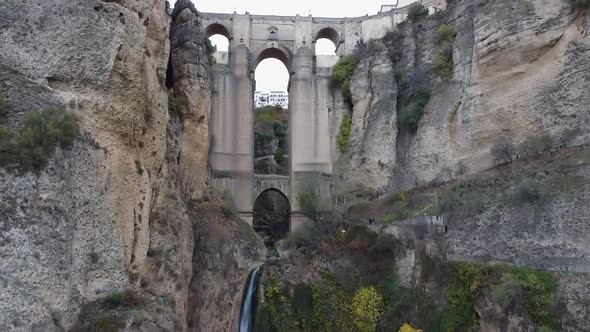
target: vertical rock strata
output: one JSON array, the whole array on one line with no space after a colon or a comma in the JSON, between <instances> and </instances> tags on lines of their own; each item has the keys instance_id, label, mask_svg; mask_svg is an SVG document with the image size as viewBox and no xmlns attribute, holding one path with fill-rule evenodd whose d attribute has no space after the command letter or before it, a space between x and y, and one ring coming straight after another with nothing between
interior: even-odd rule
<instances>
[{"instance_id":1,"label":"vertical rock strata","mask_svg":"<svg viewBox=\"0 0 590 332\"><path fill-rule=\"evenodd\" d=\"M402 53L397 63L385 63L383 52L370 52L361 59L353 78L351 89L353 97L353 127L349 148L336 169L340 177L359 179L358 184L351 183L350 189L377 195L386 188L397 191L447 179L445 170L450 169L455 174L459 173L459 162L469 173L475 173L493 166L490 148L499 136L509 136L517 146L528 138L546 132L554 138L555 147L590 143L587 127L590 120L588 110L590 94L588 60L590 52L589 11L574 10L564 1L527 0L517 3L503 0L486 2L454 1L443 13L430 16L415 24L402 24L399 28L403 36L389 51L398 51ZM417 71L424 73L424 80L432 95L415 133L405 132L396 118L388 118L396 125L383 127L386 114L399 113L400 84L380 82L371 86L367 84L373 71L393 73L408 83ZM452 25L457 32L453 50L454 75L452 80L443 80L436 73L435 65L437 49L435 42L436 29L442 24ZM398 99L390 105L376 102L375 96ZM346 107L337 107L337 113L347 112ZM378 144L373 141L374 137L379 137Z\"/></svg>"}]
</instances>

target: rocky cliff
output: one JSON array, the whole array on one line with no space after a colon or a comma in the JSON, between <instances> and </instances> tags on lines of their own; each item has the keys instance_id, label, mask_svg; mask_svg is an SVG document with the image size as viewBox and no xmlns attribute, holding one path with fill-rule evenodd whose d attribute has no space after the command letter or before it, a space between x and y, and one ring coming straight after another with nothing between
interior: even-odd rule
<instances>
[{"instance_id":1,"label":"rocky cliff","mask_svg":"<svg viewBox=\"0 0 590 332\"><path fill-rule=\"evenodd\" d=\"M27 173L11 165L0 169L0 285L0 330L88 330L124 328L134 330L187 330L192 313L215 307L208 299L216 295L202 291L203 273L219 279L233 278L235 290L227 294L241 294L241 284L262 253L256 250L240 256L225 256L215 261L215 267L202 262L218 252L205 251L199 240L205 237L213 241L219 233L210 233L198 226L197 203L210 199L207 186L208 63L203 37L196 19L197 11L189 1L180 1L172 14L164 0L116 1L10 1L1 2L0 89L6 94L11 105L6 122L7 127L17 132L23 127L27 114L58 107L76 115L81 129L72 147L56 149L43 170ZM227 233L253 242L247 245L241 242L224 248L230 251L245 246L256 248L258 239L243 235L233 217L219 217L216 224L229 226ZM235 312L217 319L224 326L230 326L237 318L235 298L232 303L216 302L218 312ZM179 99L180 113L169 115L169 92ZM200 292L189 296L191 288ZM197 323L191 330L201 330Z\"/></svg>"},{"instance_id":2,"label":"rocky cliff","mask_svg":"<svg viewBox=\"0 0 590 332\"><path fill-rule=\"evenodd\" d=\"M410 24L406 22L360 58L351 85L352 107L338 107L337 113L352 113L353 123L349 147L337 168L339 175L361 180L345 189L378 196L384 190L397 190L425 185L432 181L445 180L449 169L453 175L478 172L495 165L489 150L500 136L508 137L516 145L534 136L546 133L553 137L555 148L588 143L588 107L589 73L587 60L590 50L589 11L575 10L565 1L524 0L520 1L458 1L450 1L447 10ZM405 130L399 116L407 97L403 94L419 81L431 94L416 130ZM453 65L450 78L443 78L437 71L440 47L437 43L437 31L442 24L451 27L456 33L451 52ZM341 99L336 91L335 101Z\"/></svg>"}]
</instances>

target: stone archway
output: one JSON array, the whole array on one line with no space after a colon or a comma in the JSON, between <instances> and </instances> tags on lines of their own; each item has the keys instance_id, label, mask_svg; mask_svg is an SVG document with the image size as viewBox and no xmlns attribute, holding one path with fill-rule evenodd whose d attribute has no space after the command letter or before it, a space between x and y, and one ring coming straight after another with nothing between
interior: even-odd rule
<instances>
[{"instance_id":1,"label":"stone archway","mask_svg":"<svg viewBox=\"0 0 590 332\"><path fill-rule=\"evenodd\" d=\"M341 41L341 37L339 32L335 29L330 27L326 27L321 29L316 33L314 40L316 41L319 39L325 38L333 42L337 49Z\"/></svg>"},{"instance_id":2,"label":"stone archway","mask_svg":"<svg viewBox=\"0 0 590 332\"><path fill-rule=\"evenodd\" d=\"M264 242L267 247L273 247L276 242L286 237L290 229L290 221L291 205L287 196L279 190L274 188L270 188L259 194L255 201L253 211L253 229L263 238Z\"/></svg>"},{"instance_id":3,"label":"stone archway","mask_svg":"<svg viewBox=\"0 0 590 332\"><path fill-rule=\"evenodd\" d=\"M231 40L231 35L228 28L224 25L219 23L212 23L205 28L205 33L207 38L217 34L225 36L228 40Z\"/></svg>"},{"instance_id":4,"label":"stone archway","mask_svg":"<svg viewBox=\"0 0 590 332\"><path fill-rule=\"evenodd\" d=\"M292 59L293 57L291 51L286 47L280 43L271 41L269 44L264 46L257 49L252 52L250 67L253 73L258 66L263 60L273 58L278 60L282 62L290 73L292 72Z\"/></svg>"}]
</instances>

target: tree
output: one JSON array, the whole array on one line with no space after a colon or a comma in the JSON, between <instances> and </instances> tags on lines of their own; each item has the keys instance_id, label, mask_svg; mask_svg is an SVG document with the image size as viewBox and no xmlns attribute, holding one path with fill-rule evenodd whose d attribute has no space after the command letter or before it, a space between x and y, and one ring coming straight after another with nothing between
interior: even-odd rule
<instances>
[{"instance_id":1,"label":"tree","mask_svg":"<svg viewBox=\"0 0 590 332\"><path fill-rule=\"evenodd\" d=\"M496 162L500 163L513 162L513 156L515 148L511 138L505 137L506 136L502 136L498 138L490 149L491 154Z\"/></svg>"},{"instance_id":2,"label":"tree","mask_svg":"<svg viewBox=\"0 0 590 332\"><path fill-rule=\"evenodd\" d=\"M59 109L50 109L43 112L32 112L26 115L24 128L16 139L15 147L15 151L21 163L25 168L38 170L42 169L45 165L49 156L57 145L64 147L72 145L77 134L78 130L77 118L72 114Z\"/></svg>"},{"instance_id":3,"label":"tree","mask_svg":"<svg viewBox=\"0 0 590 332\"><path fill-rule=\"evenodd\" d=\"M421 3L417 2L415 2L408 6L408 13L407 18L412 22L416 22L425 17L428 16L428 9L424 7Z\"/></svg>"},{"instance_id":4,"label":"tree","mask_svg":"<svg viewBox=\"0 0 590 332\"><path fill-rule=\"evenodd\" d=\"M334 65L333 70L332 79L340 85L343 94L345 98L349 99L351 98L350 83L355 69L357 64L357 59L352 56L344 56L338 60L338 62Z\"/></svg>"},{"instance_id":5,"label":"tree","mask_svg":"<svg viewBox=\"0 0 590 332\"><path fill-rule=\"evenodd\" d=\"M400 328L399 332L421 332L424 330L413 328L410 324L406 323Z\"/></svg>"},{"instance_id":6,"label":"tree","mask_svg":"<svg viewBox=\"0 0 590 332\"><path fill-rule=\"evenodd\" d=\"M518 148L518 152L527 158L542 154L551 150L553 146L553 138L548 134L546 133L539 136L534 136L527 138L524 142L520 144Z\"/></svg>"},{"instance_id":7,"label":"tree","mask_svg":"<svg viewBox=\"0 0 590 332\"><path fill-rule=\"evenodd\" d=\"M377 323L384 311L383 298L378 292L374 286L366 286L359 289L355 294L352 301L352 311L354 318L354 322L358 332L372 332L376 331Z\"/></svg>"}]
</instances>

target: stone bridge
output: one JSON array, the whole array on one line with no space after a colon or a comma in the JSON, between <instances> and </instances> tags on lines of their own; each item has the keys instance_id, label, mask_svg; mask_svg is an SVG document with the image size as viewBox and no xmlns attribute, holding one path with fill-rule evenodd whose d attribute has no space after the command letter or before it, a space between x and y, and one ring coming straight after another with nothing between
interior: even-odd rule
<instances>
[{"instance_id":1,"label":"stone bridge","mask_svg":"<svg viewBox=\"0 0 590 332\"><path fill-rule=\"evenodd\" d=\"M279 190L291 200L291 221L298 218L304 220L296 199L300 184L311 176L325 181L314 184L319 192L322 200L328 199L329 192L327 180L332 172L332 161L336 153L334 128L339 127L331 111L335 101L331 83L331 69L340 56L351 53L357 44L375 38L380 38L388 31L392 31L403 18L398 11L393 10L375 15L355 18L317 18L310 16L268 16L264 15L201 13L199 19L207 37L217 34L227 37L229 41L228 53L219 52L215 55L217 62L211 69L211 100L210 133L212 141L209 160L212 169L214 185L224 187L232 192L242 218L251 223L253 206L256 198L262 191L272 188ZM289 177L254 176L254 93L256 86L254 75L257 65L266 58L275 58L283 62L290 74L289 89ZM315 56L315 41L326 37L336 45L336 56Z\"/></svg>"}]
</instances>

